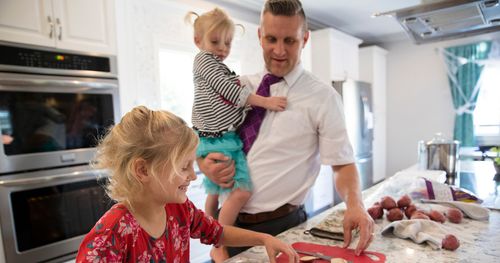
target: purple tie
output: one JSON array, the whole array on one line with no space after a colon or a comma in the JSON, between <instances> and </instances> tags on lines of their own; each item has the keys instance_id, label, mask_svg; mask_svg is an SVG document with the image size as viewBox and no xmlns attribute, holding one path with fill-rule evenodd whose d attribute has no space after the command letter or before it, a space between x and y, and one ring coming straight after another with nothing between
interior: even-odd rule
<instances>
[{"instance_id":1,"label":"purple tie","mask_svg":"<svg viewBox=\"0 0 500 263\"><path fill-rule=\"evenodd\" d=\"M243 151L247 154L252 146L258 134L263 119L266 113L266 109L261 107L253 106L253 108L248 114L245 120L238 130L239 135L243 143ZM257 90L256 94L265 97L270 97L270 86L284 79L271 74L266 74L263 78Z\"/></svg>"}]
</instances>

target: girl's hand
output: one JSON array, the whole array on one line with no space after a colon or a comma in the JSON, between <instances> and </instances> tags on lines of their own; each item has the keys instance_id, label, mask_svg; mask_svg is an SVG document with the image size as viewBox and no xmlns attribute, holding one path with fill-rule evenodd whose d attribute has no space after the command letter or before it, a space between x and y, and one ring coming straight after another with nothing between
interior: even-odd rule
<instances>
[{"instance_id":1,"label":"girl's hand","mask_svg":"<svg viewBox=\"0 0 500 263\"><path fill-rule=\"evenodd\" d=\"M264 109L265 108L269 110L276 111L284 111L287 105L287 101L286 97L267 97Z\"/></svg>"},{"instance_id":2,"label":"girl's hand","mask_svg":"<svg viewBox=\"0 0 500 263\"><path fill-rule=\"evenodd\" d=\"M279 253L279 252L283 253L287 255L289 259L289 262L294 263L299 262L299 257L297 253L295 251L289 244L285 243L278 239L270 235L266 234L265 235L263 242L269 257L270 263L275 263L276 261L276 257Z\"/></svg>"}]
</instances>

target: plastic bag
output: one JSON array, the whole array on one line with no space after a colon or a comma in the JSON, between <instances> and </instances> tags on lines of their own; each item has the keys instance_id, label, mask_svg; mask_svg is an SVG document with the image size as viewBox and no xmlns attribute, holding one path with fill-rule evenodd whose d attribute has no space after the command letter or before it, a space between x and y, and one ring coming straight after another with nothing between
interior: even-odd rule
<instances>
[{"instance_id":1,"label":"plastic bag","mask_svg":"<svg viewBox=\"0 0 500 263\"><path fill-rule=\"evenodd\" d=\"M378 201L380 201L381 196L389 196L396 200L398 200L403 195L408 194L413 200L426 199L445 201L458 201L478 203L482 203L481 199L477 198L474 194L467 190L450 185L438 182L437 180L445 175L445 172L432 170L403 170L390 177L383 182L383 185L370 195L365 198L365 202L369 206Z\"/></svg>"},{"instance_id":2,"label":"plastic bag","mask_svg":"<svg viewBox=\"0 0 500 263\"><path fill-rule=\"evenodd\" d=\"M418 178L412 186L410 194L411 198L415 200L422 199L426 199L444 201L458 201L476 203L482 203L483 201L475 196L474 194L467 190L462 188L459 188L455 186L449 185L424 178Z\"/></svg>"}]
</instances>

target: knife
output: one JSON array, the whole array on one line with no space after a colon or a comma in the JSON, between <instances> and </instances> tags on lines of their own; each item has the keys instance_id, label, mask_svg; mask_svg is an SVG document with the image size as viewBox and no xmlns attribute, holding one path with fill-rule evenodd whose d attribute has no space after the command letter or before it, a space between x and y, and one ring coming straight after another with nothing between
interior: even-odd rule
<instances>
[{"instance_id":1,"label":"knife","mask_svg":"<svg viewBox=\"0 0 500 263\"><path fill-rule=\"evenodd\" d=\"M332 259L343 259L341 258L335 258L331 256L324 255L320 253L318 253L306 251L295 249L296 252L302 254L312 256L325 260L329 262L332 262ZM344 259L343 258L344 262L350 263L354 263L352 261L348 261ZM335 262L334 260L333 262Z\"/></svg>"}]
</instances>

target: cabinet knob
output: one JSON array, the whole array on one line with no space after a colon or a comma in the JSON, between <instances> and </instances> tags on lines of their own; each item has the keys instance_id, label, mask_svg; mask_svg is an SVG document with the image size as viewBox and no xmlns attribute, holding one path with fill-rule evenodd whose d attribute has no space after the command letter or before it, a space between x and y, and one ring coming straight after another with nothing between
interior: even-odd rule
<instances>
[{"instance_id":1,"label":"cabinet knob","mask_svg":"<svg viewBox=\"0 0 500 263\"><path fill-rule=\"evenodd\" d=\"M54 33L54 22L53 24L51 16L47 16L47 19L50 27L49 38L53 39L52 38Z\"/></svg>"}]
</instances>

